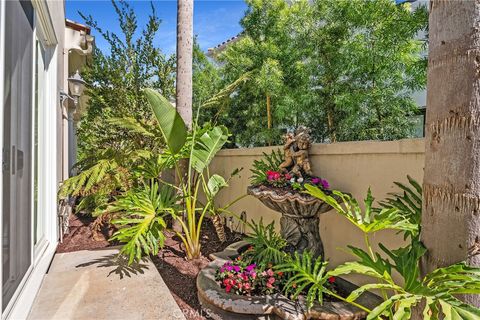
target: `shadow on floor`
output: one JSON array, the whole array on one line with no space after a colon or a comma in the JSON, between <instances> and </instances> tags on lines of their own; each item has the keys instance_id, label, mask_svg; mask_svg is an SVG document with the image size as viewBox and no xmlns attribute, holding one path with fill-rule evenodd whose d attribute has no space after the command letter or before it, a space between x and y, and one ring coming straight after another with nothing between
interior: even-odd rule
<instances>
[{"instance_id":1,"label":"shadow on floor","mask_svg":"<svg viewBox=\"0 0 480 320\"><path fill-rule=\"evenodd\" d=\"M110 254L105 256L92 260L88 262L77 265L76 268L80 268L95 265L99 268L114 268L109 272L108 276L115 274L119 276L121 280L125 276L130 277L133 273L133 275L144 274L144 270L148 269L148 265L145 263L148 261L145 257L139 262L135 262L130 265L128 263L128 257L118 254Z\"/></svg>"}]
</instances>

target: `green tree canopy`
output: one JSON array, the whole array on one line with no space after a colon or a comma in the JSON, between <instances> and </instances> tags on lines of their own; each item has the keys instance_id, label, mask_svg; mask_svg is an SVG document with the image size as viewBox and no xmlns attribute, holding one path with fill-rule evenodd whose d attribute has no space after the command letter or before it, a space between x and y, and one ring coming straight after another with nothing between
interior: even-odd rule
<instances>
[{"instance_id":1,"label":"green tree canopy","mask_svg":"<svg viewBox=\"0 0 480 320\"><path fill-rule=\"evenodd\" d=\"M132 8L125 1L111 2L117 14L122 33L118 34L103 29L97 21L91 16L82 16L87 24L96 30L107 42L109 46L108 53L96 48L94 54L94 59L88 64L84 74L85 79L89 85L86 90L89 98L88 103L88 108L82 117L78 129L79 155L81 159L91 156L100 150L111 149L119 151L136 148L147 148L154 149L159 146L154 141L148 139L143 135L119 126L112 125L111 120L128 117L131 122L144 126L152 126L154 122L150 109L141 89L147 87L155 88L168 98L172 98L174 94L174 81L175 61L174 57L167 57L154 42L155 35L159 29L161 22L155 13L155 9L152 3L151 12L147 24L141 32L137 32L138 24L136 16Z\"/></svg>"},{"instance_id":2,"label":"green tree canopy","mask_svg":"<svg viewBox=\"0 0 480 320\"><path fill-rule=\"evenodd\" d=\"M242 21L244 32L240 39L218 55L223 81L230 83L247 72L252 76L231 97L229 104L221 119L231 129L238 144L246 146L263 145L271 141L279 144L281 132L301 124L308 125L317 141L336 141L378 139L387 140L407 137L412 134L413 125L411 116L418 110L411 96L413 92L423 89L426 81L426 59L422 54L425 50L425 41L418 39L419 33L426 29L428 18L426 9L422 6L412 11L409 4L397 5L391 0L332 0L296 1L290 4L282 0L247 0L248 8ZM268 129L266 96L271 97L272 129Z\"/></svg>"}]
</instances>

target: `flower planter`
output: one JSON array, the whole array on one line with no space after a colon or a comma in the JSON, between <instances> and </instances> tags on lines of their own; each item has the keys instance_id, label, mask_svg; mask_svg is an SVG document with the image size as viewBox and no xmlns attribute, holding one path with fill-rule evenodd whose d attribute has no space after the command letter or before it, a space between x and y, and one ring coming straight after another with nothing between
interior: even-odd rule
<instances>
[{"instance_id":1,"label":"flower planter","mask_svg":"<svg viewBox=\"0 0 480 320\"><path fill-rule=\"evenodd\" d=\"M221 320L237 320L258 319L267 320L280 319L291 320L324 319L346 320L363 319L367 313L347 303L339 301L333 302L325 301L323 305L315 304L312 309L308 310L303 302L291 300L280 294L261 296L242 296L231 293L226 293L215 280L215 271L228 260L235 259L247 245L246 242L241 241L231 245L222 252L210 255L214 260L201 270L197 278L198 298L205 311L211 318ZM356 301L365 307L372 308L381 303L382 299L371 293L367 292ZM354 284L337 277L336 282L341 292L350 292L357 288Z\"/></svg>"},{"instance_id":2,"label":"flower planter","mask_svg":"<svg viewBox=\"0 0 480 320\"><path fill-rule=\"evenodd\" d=\"M273 188L261 185L262 186L251 186L247 188L247 193L257 198L270 209L280 212L282 216L280 220L281 234L288 244L287 250L291 253L295 252L303 252L305 249L311 251L314 257L323 256L324 251L322 241L320 236L319 219L320 214L330 211L332 207L323 201L319 199L306 194L295 191L283 190L277 188Z\"/></svg>"}]
</instances>

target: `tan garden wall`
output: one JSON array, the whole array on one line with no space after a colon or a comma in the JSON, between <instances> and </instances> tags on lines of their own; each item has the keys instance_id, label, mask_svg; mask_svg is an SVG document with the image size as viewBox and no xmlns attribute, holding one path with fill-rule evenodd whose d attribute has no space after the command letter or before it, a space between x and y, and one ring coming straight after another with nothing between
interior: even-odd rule
<instances>
[{"instance_id":1,"label":"tan garden wall","mask_svg":"<svg viewBox=\"0 0 480 320\"><path fill-rule=\"evenodd\" d=\"M396 191L393 181L405 182L407 173L421 183L423 178L424 156L424 139L407 139L396 141L380 142L376 141L348 142L329 144L314 144L310 151L312 164L314 173L328 180L332 188L350 193L359 200L364 199L369 185L375 198L380 200L390 192ZM272 147L221 150L212 163L211 171L227 177L234 168L244 168L240 178L236 178L231 181L230 187L222 191L219 196L219 204L226 204L238 196L246 193L246 189L249 184L250 170L253 160L261 158L263 152L271 152ZM363 235L343 217L333 212L329 212L321 216L321 233L325 249L326 257L333 266L351 259L348 254L339 250L349 244L363 248ZM232 207L237 214L245 210L248 220L253 219L258 220L261 216L266 223L275 220L278 228L280 214L267 208L258 200L252 196L248 196ZM386 245L398 246L402 245L402 238L391 232L387 232L376 235L373 240L382 242Z\"/></svg>"}]
</instances>

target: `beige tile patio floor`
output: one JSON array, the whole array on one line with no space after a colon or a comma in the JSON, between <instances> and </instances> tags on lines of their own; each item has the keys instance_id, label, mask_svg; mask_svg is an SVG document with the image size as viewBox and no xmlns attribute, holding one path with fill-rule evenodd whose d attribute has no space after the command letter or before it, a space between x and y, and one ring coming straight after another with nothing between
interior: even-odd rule
<instances>
[{"instance_id":1,"label":"beige tile patio floor","mask_svg":"<svg viewBox=\"0 0 480 320\"><path fill-rule=\"evenodd\" d=\"M118 258L118 249L81 251L56 255L48 272L45 277L28 318L30 320L57 319L61 320L74 319L82 320L97 319L150 319L181 320L185 319L182 313L150 258L128 267L124 258Z\"/></svg>"}]
</instances>

